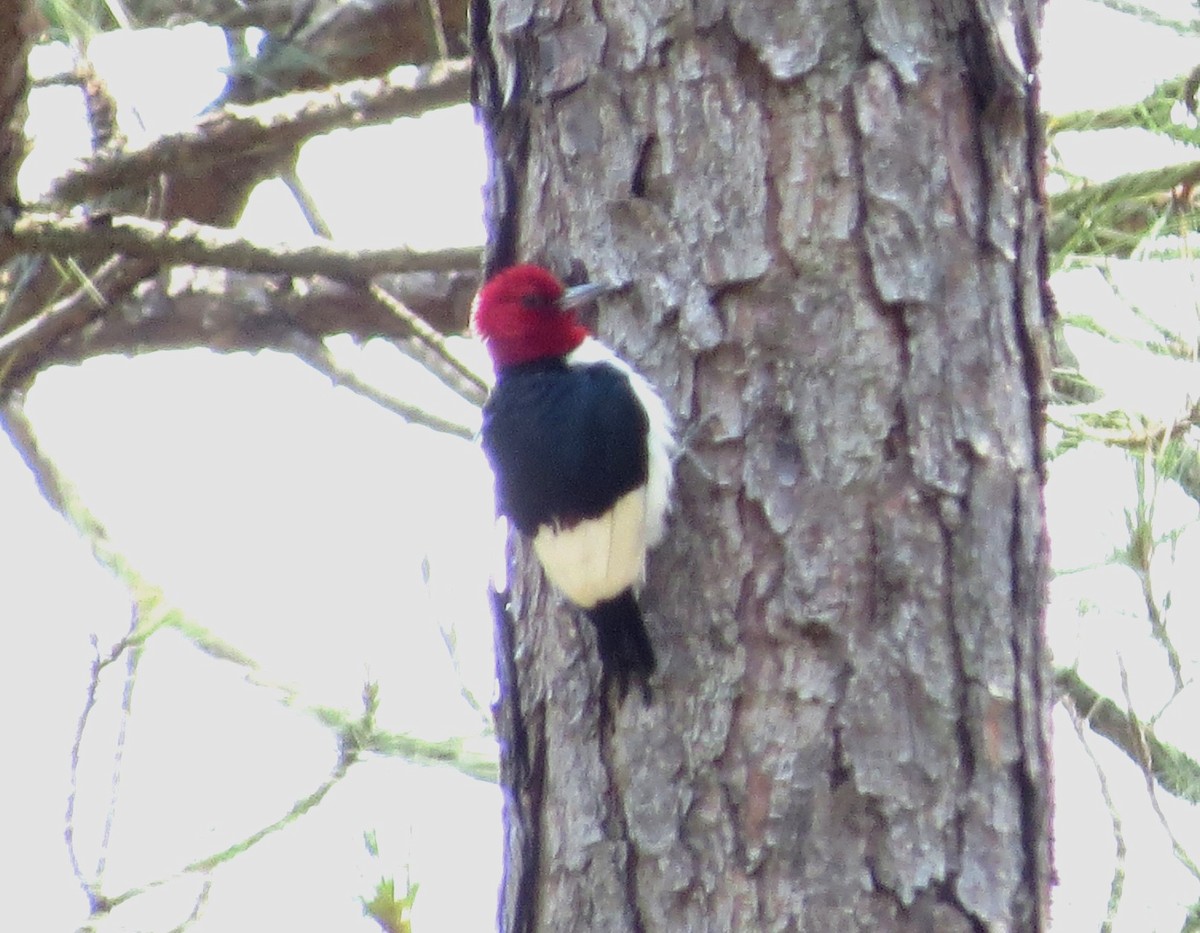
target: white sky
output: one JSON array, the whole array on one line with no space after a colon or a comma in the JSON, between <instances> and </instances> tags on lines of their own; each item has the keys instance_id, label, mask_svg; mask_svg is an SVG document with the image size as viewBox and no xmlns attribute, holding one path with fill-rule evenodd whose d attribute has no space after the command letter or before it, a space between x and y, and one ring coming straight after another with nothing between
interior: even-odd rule
<instances>
[{"instance_id":1,"label":"white sky","mask_svg":"<svg viewBox=\"0 0 1200 933\"><path fill-rule=\"evenodd\" d=\"M469 731L476 720L460 700L437 624L456 627L467 681L485 701L491 698L491 633L482 590L494 557L490 544L490 479L474 448L406 425L286 357L192 351L58 368L40 376L28 404L42 440L134 565L196 620L261 663L260 679L299 691L300 703L355 708L367 676L382 684L381 723L434 738ZM93 632L104 651L125 631L129 612L122 593L38 496L20 460L4 445L0 450L0 616L6 623L9 663L0 682L0 742L9 763L0 809L0 930L73 930L85 913L67 866L62 839L68 751L82 701ZM376 930L357 904L383 873L403 880L408 863L419 884L417 930L491 930L499 872L499 791L451 773L382 759L364 764L311 815L222 870L196 933L272 929ZM324 779L335 759L327 734L302 710L283 708L274 691L248 685L239 667L201 655L173 632L154 637L139 670L106 885L109 894L164 874L269 822ZM348 241L432 246L481 242L482 154L468 110L455 108L416 122L332 135L305 148L300 168L334 230ZM1045 105L1057 112L1129 101L1200 61L1200 43L1142 27L1087 0L1050 0L1046 24ZM224 41L216 30L188 29L98 40L92 56L126 110L120 119L130 137L184 125L221 90ZM1145 637L1136 586L1110 569L1072 574L1056 582L1051 636L1060 660L1078 658L1086 677L1119 695L1118 649L1128 662L1131 694L1152 707L1162 691L1161 660ZM1094 774L1062 713L1056 716L1059 800L1057 931L1096 930L1104 914L1114 845ZM1112 774L1130 846L1129 875L1118 931L1174 930L1200 888L1171 857L1138 775L1104 742L1091 743ZM1129 465L1119 456L1080 453L1055 464L1048 499L1057 566L1081 569L1104 560L1123 535ZM88 145L78 100L68 89L44 89L34 95L30 127L36 145L21 175L28 196L42 189ZM109 760L120 677L109 675L85 747L78 824L84 863L95 856L111 783ZM1059 147L1077 170L1097 178L1191 156L1157 142L1114 138L1102 145L1063 138ZM1151 378L1113 380L1114 403L1152 414L1174 413L1197 374L1164 367ZM243 227L260 238L284 238L305 228L289 194L276 182L255 191ZM185 915L194 881L168 885L145 906L116 913L102 930L169 929ZM1145 305L1175 304L1179 322L1196 321L1192 270L1155 268L1154 276L1123 279ZM386 344L339 345L340 352L375 378L411 393L411 367ZM1121 320L1120 307L1094 273L1080 272L1057 282L1061 303ZM1179 567L1196 566L1195 504L1164 488L1159 516L1166 527L1184 526ZM1104 342L1081 340L1075 348L1088 368L1125 373L1132 364ZM1194 740L1194 694L1164 715L1162 729ZM1161 798L1194 853L1200 852L1196 811ZM368 859L361 836L376 829L383 858ZM1179 604L1197 606L1194 581L1179 579ZM1184 20L1195 13L1183 0L1155 8ZM433 579L424 587L419 564L428 556ZM441 142L429 145L428 124L436 125Z\"/></svg>"}]
</instances>

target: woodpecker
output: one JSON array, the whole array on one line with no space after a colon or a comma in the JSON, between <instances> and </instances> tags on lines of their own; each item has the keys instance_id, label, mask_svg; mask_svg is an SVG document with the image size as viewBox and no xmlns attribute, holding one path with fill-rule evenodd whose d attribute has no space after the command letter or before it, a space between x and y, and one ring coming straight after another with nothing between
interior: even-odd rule
<instances>
[{"instance_id":1,"label":"woodpecker","mask_svg":"<svg viewBox=\"0 0 1200 933\"><path fill-rule=\"evenodd\" d=\"M670 414L653 386L582 326L575 310L608 290L593 283L568 289L550 271L535 265L516 265L499 272L480 289L473 310L473 327L490 353L497 379L483 410L482 445L495 475L497 510L530 540L547 577L595 625L604 686L616 681L622 700L635 678L648 699L647 679L656 667L655 656L635 594L643 581L647 551L663 539L672 486L672 463L675 447Z\"/></svg>"}]
</instances>

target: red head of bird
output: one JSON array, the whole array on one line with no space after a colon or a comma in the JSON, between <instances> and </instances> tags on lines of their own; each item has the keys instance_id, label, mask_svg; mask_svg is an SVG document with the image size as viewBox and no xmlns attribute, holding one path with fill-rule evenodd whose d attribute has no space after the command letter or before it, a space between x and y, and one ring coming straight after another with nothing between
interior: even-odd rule
<instances>
[{"instance_id":1,"label":"red head of bird","mask_svg":"<svg viewBox=\"0 0 1200 933\"><path fill-rule=\"evenodd\" d=\"M580 322L574 310L607 289L603 286L589 284L568 288L548 270L531 263L510 267L496 274L479 291L472 314L473 327L488 349L497 370L545 358L562 357L579 346L590 334Z\"/></svg>"}]
</instances>

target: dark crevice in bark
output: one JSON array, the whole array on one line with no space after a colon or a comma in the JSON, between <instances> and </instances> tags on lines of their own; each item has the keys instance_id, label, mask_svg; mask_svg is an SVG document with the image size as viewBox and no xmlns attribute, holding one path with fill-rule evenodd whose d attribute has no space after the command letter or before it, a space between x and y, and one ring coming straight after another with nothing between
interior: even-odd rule
<instances>
[{"instance_id":1,"label":"dark crevice in bark","mask_svg":"<svg viewBox=\"0 0 1200 933\"><path fill-rule=\"evenodd\" d=\"M511 692L512 702L506 705L498 704L494 711L500 731L500 736L505 742L506 757L513 770L512 776L515 782L525 782L529 773L529 748L527 732L520 710L517 667L515 659L515 622L509 609L509 591L499 592L492 590L491 595L495 627L497 676L500 682L507 685Z\"/></svg>"},{"instance_id":2,"label":"dark crevice in bark","mask_svg":"<svg viewBox=\"0 0 1200 933\"><path fill-rule=\"evenodd\" d=\"M1040 288L1042 319L1047 324L1051 323L1056 305L1050 285L1050 259L1048 239L1045 233L1047 210L1045 179L1046 132L1040 109L1041 82L1037 70L1041 56L1037 31L1040 25L1030 18L1039 15L1030 8L1025 15L1017 20L1017 41L1029 75L1024 101L1025 166L1032 189L1030 198L1022 202L1027 209L1030 205L1038 216L1030 218L1022 210L1020 231L1031 230L1036 232L1037 245L1034 268ZM1034 412L1037 444L1035 459L1039 477L1043 479L1044 460L1040 427L1043 422L1043 393L1039 392L1038 406ZM1023 270L1022 263L1018 261L1013 265L1019 275ZM1037 377L1040 383L1048 375L1038 370ZM1021 338L1027 342L1030 335L1023 329Z\"/></svg>"},{"instance_id":3,"label":"dark crevice in bark","mask_svg":"<svg viewBox=\"0 0 1200 933\"><path fill-rule=\"evenodd\" d=\"M835 725L831 729L832 737L831 769L829 773L829 786L831 791L835 791L850 781L851 771L846 759L842 738L842 727ZM844 683L839 693L844 694ZM848 679L848 665L845 679Z\"/></svg>"},{"instance_id":4,"label":"dark crevice in bark","mask_svg":"<svg viewBox=\"0 0 1200 933\"><path fill-rule=\"evenodd\" d=\"M523 874L518 883L518 910L515 915L514 933L532 933L538 929L539 891L538 884L542 875L541 858L541 845L544 834L544 824L546 809L543 804L544 784L546 772L547 739L544 714L540 709L536 716L536 739L534 745L534 759L529 764L529 771L526 782L522 786L522 795L527 799L527 808L524 819L526 830Z\"/></svg>"},{"instance_id":5,"label":"dark crevice in bark","mask_svg":"<svg viewBox=\"0 0 1200 933\"><path fill-rule=\"evenodd\" d=\"M970 688L975 680L967 667L965 638L954 598L954 582L962 575L956 570L954 556L954 532L940 516L935 503L931 503L942 536L944 597L953 667L956 681L955 702L958 712L955 722L955 735L961 763L961 791L953 822L954 841L944 883L937 888L940 900L955 907L968 922L973 933L986 933L987 924L963 904L957 893L960 868L964 860L966 811L962 802L970 798L977 765L975 742L971 725ZM968 500L975 481L973 456L966 456L968 473L964 480L963 501Z\"/></svg>"},{"instance_id":6,"label":"dark crevice in bark","mask_svg":"<svg viewBox=\"0 0 1200 933\"><path fill-rule=\"evenodd\" d=\"M1027 147L1026 158L1034 188L1030 198L1021 200L1016 231L1014 269L1014 302L1012 311L1021 359L1022 371L1029 402L1029 422L1033 453L1033 467L1041 485L1045 483L1044 422L1047 390L1044 352L1040 352L1043 344L1035 340L1030 332L1029 310L1026 306L1026 292L1021 288L1027 265L1031 267L1040 284L1039 293L1042 323L1050 324L1055 305L1049 282L1049 252L1044 232L1045 196L1042 184L1041 167L1044 142L1036 97L1032 88L1026 106ZM1035 243L1027 243L1030 232L1034 235ZM1037 216L1029 217L1029 210L1036 212Z\"/></svg>"},{"instance_id":7,"label":"dark crevice in bark","mask_svg":"<svg viewBox=\"0 0 1200 933\"><path fill-rule=\"evenodd\" d=\"M501 928L508 933L532 933L537 927L537 883L540 873L542 794L545 769L545 737L540 715L532 747L530 740L530 725L523 714L515 647L515 622L509 609L509 593L491 591L495 629L497 676L502 687L501 698L493 709L500 748L502 783L506 791L506 846L519 845L520 853L508 853L505 859L505 872L518 871L516 884L505 881L502 890L506 893L514 891L512 904L501 903Z\"/></svg>"},{"instance_id":8,"label":"dark crevice in bark","mask_svg":"<svg viewBox=\"0 0 1200 933\"><path fill-rule=\"evenodd\" d=\"M974 237L981 250L989 249L989 229L994 189L992 159L989 153L990 134L985 115L995 92L994 79L983 75L984 66L979 60L978 44L982 41L977 33L984 26L977 24L968 29L959 29L959 50L963 60L966 84L970 92L972 105L968 110L971 127L971 143L978 175L980 200Z\"/></svg>"},{"instance_id":9,"label":"dark crevice in bark","mask_svg":"<svg viewBox=\"0 0 1200 933\"><path fill-rule=\"evenodd\" d=\"M903 458L905 452L906 438L907 433L903 405L898 400L895 408L892 422L884 441L883 450L883 457L885 461L891 463L899 461Z\"/></svg>"},{"instance_id":10,"label":"dark crevice in bark","mask_svg":"<svg viewBox=\"0 0 1200 933\"><path fill-rule=\"evenodd\" d=\"M483 132L487 152L488 176L484 186L485 216L490 228L485 251L484 278L489 277L499 270L520 261L519 194L523 189L523 173L528 160L529 134L528 115L523 97L527 93L524 63L515 53L507 63L497 62L491 40L491 9L489 0L471 0L471 38L473 66L471 100ZM511 82L506 69L511 69Z\"/></svg>"},{"instance_id":11,"label":"dark crevice in bark","mask_svg":"<svg viewBox=\"0 0 1200 933\"><path fill-rule=\"evenodd\" d=\"M730 725L725 734L725 744L713 763L721 775L736 774L739 768L745 769L746 763L742 758L743 748L737 744L738 737L745 734L745 723L747 719L747 696L753 694L753 684L746 686L751 665L748 657L739 687L731 701ZM747 618L755 586L749 575L742 579L735 609L735 616L739 624L738 640L745 645L762 645L762 638L756 633L751 640L741 622ZM720 791L724 806L735 826L742 822L744 815L733 793L734 782L727 779L721 782ZM749 875L755 868L742 831L732 834L731 843L737 864ZM738 511L744 524L751 509L757 509L758 505L743 494L739 499ZM744 777L738 784L743 794L749 793ZM755 518L760 520L764 518L759 511Z\"/></svg>"},{"instance_id":12,"label":"dark crevice in bark","mask_svg":"<svg viewBox=\"0 0 1200 933\"><path fill-rule=\"evenodd\" d=\"M757 867L752 861L741 832L735 832L731 838L733 853L737 863L748 876L753 876ZM734 797L732 783L728 781L723 781L719 788L724 807L729 814L733 824L737 825L740 815L739 807ZM728 748L717 762L722 773L731 773L727 762ZM740 715L740 711L735 709L733 722L736 723ZM730 733L731 738L735 733L735 729L731 726Z\"/></svg>"},{"instance_id":13,"label":"dark crevice in bark","mask_svg":"<svg viewBox=\"0 0 1200 933\"><path fill-rule=\"evenodd\" d=\"M1010 596L1014 609L1011 642L1015 668L1013 689L1015 701L1016 733L1021 751L1019 758L1011 766L1014 782L1020 791L1020 822L1023 883L1017 893L1033 900L1014 905L1018 929L1043 929L1041 905L1038 900L1047 867L1043 863L1042 845L1045 841L1043 818L1046 803L1030 772L1033 762L1044 764L1041 750L1027 747L1026 736L1030 734L1027 718L1031 711L1043 708L1040 686L1042 659L1036 634L1028 647L1038 652L1038 656L1030 658L1022 636L1022 625L1038 628L1040 621L1020 612L1024 605L1025 575L1034 571L1023 560L1022 527L1023 505L1019 480L1014 480L1011 501L1012 525L1008 549L1010 568ZM1033 690L1033 696L1024 688L1023 677L1032 673L1029 685Z\"/></svg>"},{"instance_id":14,"label":"dark crevice in bark","mask_svg":"<svg viewBox=\"0 0 1200 933\"><path fill-rule=\"evenodd\" d=\"M630 185L631 195L635 198L647 198L647 181L658 143L657 134L649 133L642 139L634 166L634 170Z\"/></svg>"},{"instance_id":15,"label":"dark crevice in bark","mask_svg":"<svg viewBox=\"0 0 1200 933\"><path fill-rule=\"evenodd\" d=\"M868 504L866 517L868 532L868 577L866 589L866 623L871 626L877 625L883 600L883 584L880 571L881 551L876 513L877 503L873 501ZM850 669L848 677L853 674L853 654L847 653L847 665ZM844 692L839 698L839 706L844 696Z\"/></svg>"},{"instance_id":16,"label":"dark crevice in bark","mask_svg":"<svg viewBox=\"0 0 1200 933\"><path fill-rule=\"evenodd\" d=\"M907 449L907 431L904 425L906 418L903 406L903 393L911 368L910 330L906 316L907 308L905 303L887 300L881 292L876 279L869 243L868 219L871 214L866 177L865 141L859 121L852 85L844 92L844 108L850 116L846 123L850 145L851 171L858 182L857 193L857 217L850 234L855 244L861 280L873 307L880 309L893 328L897 345L900 370L898 381L901 393L897 408L898 421L893 425L893 431L901 431ZM901 94L903 89L893 71L890 78L897 83L897 95Z\"/></svg>"},{"instance_id":17,"label":"dark crevice in bark","mask_svg":"<svg viewBox=\"0 0 1200 933\"><path fill-rule=\"evenodd\" d=\"M865 860L865 865L871 880L872 888L875 893L887 899L892 905L897 916L904 917L908 914L907 906L898 893L878 876L876 865L876 856L875 851L879 847L877 842L873 845L869 845ZM872 813L877 825L881 826L886 822L877 811ZM878 831L873 836L878 837Z\"/></svg>"},{"instance_id":18,"label":"dark crevice in bark","mask_svg":"<svg viewBox=\"0 0 1200 933\"><path fill-rule=\"evenodd\" d=\"M955 574L953 533L943 520L937 519L942 536L945 610L947 615L951 654L953 661L956 682L955 701L958 712L955 727L962 768L963 788L969 788L975 775L976 763L974 743L970 725L970 696L971 672L967 670L964 646L964 635L958 623L960 619L955 610L953 581L957 578ZM964 487L969 492L974 482L970 466Z\"/></svg>"},{"instance_id":19,"label":"dark crevice in bark","mask_svg":"<svg viewBox=\"0 0 1200 933\"><path fill-rule=\"evenodd\" d=\"M988 36L991 29L981 16L975 4L962 4L961 9L970 19L953 25L955 44L964 67L964 75L973 100L975 114L982 114L989 106L1001 86L1001 82L996 73L996 67L988 48Z\"/></svg>"},{"instance_id":20,"label":"dark crevice in bark","mask_svg":"<svg viewBox=\"0 0 1200 933\"><path fill-rule=\"evenodd\" d=\"M637 856L636 846L630 838L628 823L624 812L623 797L617 776L613 744L615 733L613 717L620 708L610 708L611 691L605 691L605 695L600 697L598 727L598 752L608 787L606 797L609 809L610 837L619 844L623 862L623 886L631 933L644 933L645 927L638 901Z\"/></svg>"},{"instance_id":21,"label":"dark crevice in bark","mask_svg":"<svg viewBox=\"0 0 1200 933\"><path fill-rule=\"evenodd\" d=\"M848 7L850 18L856 30L860 52L859 57L863 65L883 59L872 45L868 32L866 18L859 0L850 0Z\"/></svg>"},{"instance_id":22,"label":"dark crevice in bark","mask_svg":"<svg viewBox=\"0 0 1200 933\"><path fill-rule=\"evenodd\" d=\"M1043 929L1047 922L1046 896L1051 879L1052 865L1047 842L1050 804L1044 783L1032 769L1048 767L1043 723L1028 721L1031 716L1040 718L1047 707L1048 675L1043 629L1044 613L1035 610L1044 604L1045 538L1035 544L1025 536L1042 535L1042 529L1027 527L1029 505L1023 492L1022 475L1018 474L1014 481L1011 509L1013 522L1009 548L1011 575L1010 590L1014 613L1012 644L1016 669L1015 688L1017 731L1022 755L1012 768L1021 796L1021 834L1025 856L1023 867L1025 884L1021 890L1032 900L1020 906L1027 912L1021 919L1032 929ZM1011 308L1027 400L1032 459L1031 470L1041 488L1045 482L1044 427L1047 376L1044 343L1036 339L1030 329L1048 321L1054 305L1049 290L1049 262L1044 227L1045 196L1042 181L1043 128L1038 111L1037 83L1031 80L1024 96L1025 163L1031 192L1019 201L1013 258L1013 304ZM1034 64L1038 54L1035 23L1023 18L1018 24L1018 40L1028 68ZM1038 290L1021 288L1023 280L1036 275ZM1028 296L1035 295L1040 309L1027 308ZM1040 748L1029 748L1028 737L1041 742ZM1034 556L1032 564L1024 558Z\"/></svg>"},{"instance_id":23,"label":"dark crevice in bark","mask_svg":"<svg viewBox=\"0 0 1200 933\"><path fill-rule=\"evenodd\" d=\"M956 892L957 872L951 872L943 882L931 886L931 892L939 902L953 907L969 925L971 933L990 933L987 923L967 909L962 903ZM961 851L961 832L960 834L959 851Z\"/></svg>"},{"instance_id":24,"label":"dark crevice in bark","mask_svg":"<svg viewBox=\"0 0 1200 933\"><path fill-rule=\"evenodd\" d=\"M736 69L742 77L747 98L758 103L764 115L763 126L767 138L764 143L766 157L762 166L765 204L764 243L771 261L768 271L776 268L795 275L795 260L783 241L782 207L780 195L770 177L773 171L772 158L777 149L776 144L770 137L778 128L771 115L773 103L779 100L784 86L773 76L754 48L738 36L727 14L720 26L728 31L729 41L737 46Z\"/></svg>"}]
</instances>

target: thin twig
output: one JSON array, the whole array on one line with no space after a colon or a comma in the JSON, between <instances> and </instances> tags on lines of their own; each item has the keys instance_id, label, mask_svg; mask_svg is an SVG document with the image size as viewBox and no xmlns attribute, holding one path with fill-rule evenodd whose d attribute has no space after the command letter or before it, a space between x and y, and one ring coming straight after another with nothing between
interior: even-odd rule
<instances>
[{"instance_id":1,"label":"thin twig","mask_svg":"<svg viewBox=\"0 0 1200 933\"><path fill-rule=\"evenodd\" d=\"M97 640L93 634L92 645L94 654L83 706L78 717L70 754L69 781L66 809L64 816L64 837L73 874L87 897L93 912L101 908L104 902L100 892L100 877L103 871L103 849L91 878L86 876L80 863L75 838L75 810L78 797L78 783L82 744L89 720L96 705L100 679L105 669L116 662L134 643L138 622L137 608L135 603L131 608L131 622L128 634L111 648L107 656L101 657ZM111 809L108 815L110 825L112 814Z\"/></svg>"},{"instance_id":2,"label":"thin twig","mask_svg":"<svg viewBox=\"0 0 1200 933\"><path fill-rule=\"evenodd\" d=\"M486 399L488 390L487 383L449 350L444 337L408 308L376 281L369 286L371 296L410 328L415 338L430 351L421 360L434 375L472 404L481 406Z\"/></svg>"},{"instance_id":3,"label":"thin twig","mask_svg":"<svg viewBox=\"0 0 1200 933\"><path fill-rule=\"evenodd\" d=\"M1119 908L1124 889L1128 851L1119 811L1113 798L1106 774L1085 734L1083 715L1069 697L1065 705L1080 742L1095 771L1102 796L1111 822L1116 849L1114 865L1106 916L1101 928L1101 933L1110 933Z\"/></svg>"},{"instance_id":4,"label":"thin twig","mask_svg":"<svg viewBox=\"0 0 1200 933\"><path fill-rule=\"evenodd\" d=\"M324 217L318 205L300 176L294 161L281 171L279 176L292 195L300 209L312 233L327 240L334 239L332 229Z\"/></svg>"},{"instance_id":5,"label":"thin twig","mask_svg":"<svg viewBox=\"0 0 1200 933\"><path fill-rule=\"evenodd\" d=\"M297 332L293 332L285 338L281 347L329 378L334 385L342 386L372 401L412 423L422 425L436 431L470 441L475 435L475 430L460 423L439 417L418 406L407 403L372 385L338 364L333 355L319 339Z\"/></svg>"},{"instance_id":6,"label":"thin twig","mask_svg":"<svg viewBox=\"0 0 1200 933\"><path fill-rule=\"evenodd\" d=\"M444 60L449 59L449 47L440 0L424 0L423 7L425 12L428 25L432 34L433 45L437 51L437 58Z\"/></svg>"},{"instance_id":7,"label":"thin twig","mask_svg":"<svg viewBox=\"0 0 1200 933\"><path fill-rule=\"evenodd\" d=\"M1153 459L1154 448L1147 445L1134 465L1137 502L1135 515L1126 519L1130 535L1129 564L1139 580L1152 637L1163 649L1173 680L1176 695L1184 689L1183 663L1179 653L1170 636L1161 604L1154 591L1151 568L1156 543L1153 537L1153 525L1157 486L1157 472Z\"/></svg>"},{"instance_id":8,"label":"thin twig","mask_svg":"<svg viewBox=\"0 0 1200 933\"><path fill-rule=\"evenodd\" d=\"M421 567L423 584L430 612L439 631L460 688L460 695L471 710L479 716L483 734L494 736L495 726L494 719L488 705L481 701L468 684L459 655L457 632L453 624L444 623L437 610L437 603L433 596L431 564L427 556L423 558Z\"/></svg>"},{"instance_id":9,"label":"thin twig","mask_svg":"<svg viewBox=\"0 0 1200 933\"><path fill-rule=\"evenodd\" d=\"M1092 0L1097 4L1117 12L1132 16L1147 23L1165 28L1184 36L1194 36L1200 33L1200 21L1196 20L1186 21L1173 19L1141 4L1130 2L1126 0Z\"/></svg>"},{"instance_id":10,"label":"thin twig","mask_svg":"<svg viewBox=\"0 0 1200 933\"><path fill-rule=\"evenodd\" d=\"M209 876L205 876L190 914L179 924L167 933L184 933L200 916L204 908L207 904L214 880Z\"/></svg>"},{"instance_id":11,"label":"thin twig","mask_svg":"<svg viewBox=\"0 0 1200 933\"><path fill-rule=\"evenodd\" d=\"M0 425L30 470L44 499L87 541L97 562L126 582L130 581L130 569L111 543L104 527L79 500L73 489L41 448L18 396L9 395L0 406ZM97 641L93 638L94 656L83 705L77 723L70 755L70 780L66 806L64 836L73 873L96 910L103 902L99 888L114 811L110 804L100 855L93 878L87 877L79 860L75 839L75 811L78 793L78 777L83 739L92 713L96 705L100 678L105 670L130 651L127 677L132 678L137 650L152 628L144 625L143 614L150 606L136 597L132 601L130 626L127 634L110 649L107 655L101 657ZM120 759L124 730L122 725L122 735L118 740L117 762L114 766L112 796L114 803L120 780ZM130 684L128 680L125 709L128 714L128 691Z\"/></svg>"},{"instance_id":12,"label":"thin twig","mask_svg":"<svg viewBox=\"0 0 1200 933\"><path fill-rule=\"evenodd\" d=\"M287 827L317 806L346 775L358 758L352 756L343 756L329 777L312 792L298 801L281 817L273 823L258 830L225 849L189 863L172 876L153 880L139 887L133 887L105 901L110 910L149 891L160 887L183 876L207 873L253 847L269 836Z\"/></svg>"},{"instance_id":13,"label":"thin twig","mask_svg":"<svg viewBox=\"0 0 1200 933\"><path fill-rule=\"evenodd\" d=\"M123 774L124 758L129 725L132 715L133 692L136 684L138 666L145 646L136 640L129 642L126 654L126 667L120 709L118 732L114 742L111 766L110 795L102 832L95 881L97 891L102 886L107 865L107 858L116 817ZM135 602L133 627L132 631L136 631L140 623L140 608Z\"/></svg>"},{"instance_id":14,"label":"thin twig","mask_svg":"<svg viewBox=\"0 0 1200 933\"><path fill-rule=\"evenodd\" d=\"M1193 859L1179 840L1163 810L1157 794L1157 784L1152 767L1149 746L1143 743L1144 753L1136 759L1143 773L1151 806L1170 842L1177 861L1196 879L1200 882L1200 868ZM1123 658L1117 657L1122 688L1126 704L1126 709L1131 721L1136 722L1129 689L1128 674Z\"/></svg>"},{"instance_id":15,"label":"thin twig","mask_svg":"<svg viewBox=\"0 0 1200 933\"><path fill-rule=\"evenodd\" d=\"M127 562L112 544L104 526L82 503L68 481L61 474L49 456L42 450L19 395L9 393L0 403L0 427L8 436L14 447L29 468L44 499L58 513L81 535L88 544L96 561L120 579L125 579L131 574ZM131 628L131 634L115 648L107 663L111 663L134 634Z\"/></svg>"}]
</instances>

